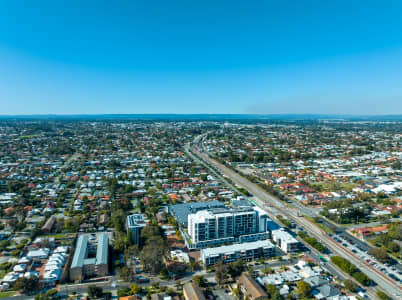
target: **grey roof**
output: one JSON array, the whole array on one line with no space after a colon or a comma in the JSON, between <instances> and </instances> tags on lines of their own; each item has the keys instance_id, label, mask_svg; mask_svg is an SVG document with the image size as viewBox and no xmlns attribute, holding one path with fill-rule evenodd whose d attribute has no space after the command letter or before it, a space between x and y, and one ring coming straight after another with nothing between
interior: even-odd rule
<instances>
[{"instance_id":1,"label":"grey roof","mask_svg":"<svg viewBox=\"0 0 402 300\"><path fill-rule=\"evenodd\" d=\"M228 245L212 248L201 249L201 256L205 257L216 256L223 254L238 252L243 251L252 250L260 248L266 249L267 248L274 248L274 246L270 241L266 240L261 240L257 241L238 244Z\"/></svg>"},{"instance_id":2,"label":"grey roof","mask_svg":"<svg viewBox=\"0 0 402 300\"><path fill-rule=\"evenodd\" d=\"M315 276L312 276L306 279L305 278L305 282L309 284L313 287L317 287L326 284L328 284L328 281L319 275Z\"/></svg>"},{"instance_id":3,"label":"grey roof","mask_svg":"<svg viewBox=\"0 0 402 300\"><path fill-rule=\"evenodd\" d=\"M318 288L322 296L327 297L335 296L340 294L340 290L329 284L327 284Z\"/></svg>"},{"instance_id":4,"label":"grey roof","mask_svg":"<svg viewBox=\"0 0 402 300\"><path fill-rule=\"evenodd\" d=\"M127 225L130 230L130 228L145 227L145 225L146 225L144 216L141 214L133 214L128 216L127 217Z\"/></svg>"},{"instance_id":5,"label":"grey roof","mask_svg":"<svg viewBox=\"0 0 402 300\"><path fill-rule=\"evenodd\" d=\"M71 268L80 267L82 267L84 263L84 260L86 256L87 250L88 240L88 236L86 235L80 235L77 241L75 252L73 258L72 265L71 263Z\"/></svg>"},{"instance_id":6,"label":"grey roof","mask_svg":"<svg viewBox=\"0 0 402 300\"><path fill-rule=\"evenodd\" d=\"M232 200L232 205L238 207L250 207L255 206L249 201L244 199L242 200Z\"/></svg>"},{"instance_id":7,"label":"grey roof","mask_svg":"<svg viewBox=\"0 0 402 300\"><path fill-rule=\"evenodd\" d=\"M105 264L107 264L108 260L108 235L105 233L100 233L102 234L98 234L97 248L96 261L96 265Z\"/></svg>"},{"instance_id":8,"label":"grey roof","mask_svg":"<svg viewBox=\"0 0 402 300\"><path fill-rule=\"evenodd\" d=\"M290 270L281 273L281 277L285 280L283 281L293 282L298 281L302 278L301 277L298 272L295 272Z\"/></svg>"},{"instance_id":9,"label":"grey roof","mask_svg":"<svg viewBox=\"0 0 402 300\"><path fill-rule=\"evenodd\" d=\"M188 217L188 215L204 209L214 208L225 207L224 204L217 200L212 200L214 201L198 202L184 203L180 204L170 205L168 207L168 212L174 216L180 224L186 227L187 227Z\"/></svg>"},{"instance_id":10,"label":"grey roof","mask_svg":"<svg viewBox=\"0 0 402 300\"><path fill-rule=\"evenodd\" d=\"M219 207L217 208L209 208L208 210L210 213L215 215L229 213L236 213L251 212L255 213L256 209L255 211L252 207L235 207L231 208L223 207Z\"/></svg>"},{"instance_id":11,"label":"grey roof","mask_svg":"<svg viewBox=\"0 0 402 300\"><path fill-rule=\"evenodd\" d=\"M71 268L81 267L88 264L107 264L108 260L108 235L105 233L101 233L97 235L97 247L96 258L87 258L88 250L88 246L89 240L88 235L80 235L77 241L76 247L72 261Z\"/></svg>"}]
</instances>

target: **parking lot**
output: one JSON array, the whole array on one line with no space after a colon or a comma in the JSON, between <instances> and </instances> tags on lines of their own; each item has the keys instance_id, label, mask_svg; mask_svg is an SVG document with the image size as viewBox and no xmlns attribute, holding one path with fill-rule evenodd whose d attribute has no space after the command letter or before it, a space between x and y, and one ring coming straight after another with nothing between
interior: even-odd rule
<instances>
[{"instance_id":1,"label":"parking lot","mask_svg":"<svg viewBox=\"0 0 402 300\"><path fill-rule=\"evenodd\" d=\"M350 250L363 261L375 267L383 273L388 276L392 279L398 282L402 282L402 272L395 267L397 266L392 266L388 264L384 264L375 259L373 256L369 255L367 251L363 249L358 245L353 244L349 241L338 235L333 235L332 238L346 248Z\"/></svg>"}]
</instances>

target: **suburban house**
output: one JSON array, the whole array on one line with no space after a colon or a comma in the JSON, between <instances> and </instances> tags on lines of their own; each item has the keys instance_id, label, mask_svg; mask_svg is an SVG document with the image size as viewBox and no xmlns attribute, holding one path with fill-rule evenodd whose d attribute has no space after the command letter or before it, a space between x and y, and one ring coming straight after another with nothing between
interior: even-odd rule
<instances>
[{"instance_id":1,"label":"suburban house","mask_svg":"<svg viewBox=\"0 0 402 300\"><path fill-rule=\"evenodd\" d=\"M269 299L268 295L264 290L248 273L244 272L239 277L237 280L237 284L239 289L245 297L247 297L252 300L262 300Z\"/></svg>"},{"instance_id":2,"label":"suburban house","mask_svg":"<svg viewBox=\"0 0 402 300\"><path fill-rule=\"evenodd\" d=\"M184 297L186 300L206 300L206 299L202 291L198 285L193 282L188 282L190 283L186 283L183 287L183 291Z\"/></svg>"}]
</instances>

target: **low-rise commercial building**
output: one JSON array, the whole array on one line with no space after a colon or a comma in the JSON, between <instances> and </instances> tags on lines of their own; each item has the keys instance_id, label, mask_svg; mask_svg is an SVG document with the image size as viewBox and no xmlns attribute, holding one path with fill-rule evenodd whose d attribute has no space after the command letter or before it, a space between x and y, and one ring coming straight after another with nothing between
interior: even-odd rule
<instances>
[{"instance_id":1,"label":"low-rise commercial building","mask_svg":"<svg viewBox=\"0 0 402 300\"><path fill-rule=\"evenodd\" d=\"M273 230L272 233L272 238L274 242L276 242L279 248L286 253L290 253L295 252L299 250L299 241L293 237L290 233L287 232L283 229L279 229L277 230Z\"/></svg>"}]
</instances>

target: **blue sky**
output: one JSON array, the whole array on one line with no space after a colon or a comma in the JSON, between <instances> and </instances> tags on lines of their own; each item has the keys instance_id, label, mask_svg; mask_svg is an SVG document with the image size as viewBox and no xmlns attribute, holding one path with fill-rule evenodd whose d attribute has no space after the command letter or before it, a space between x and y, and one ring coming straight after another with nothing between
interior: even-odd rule
<instances>
[{"instance_id":1,"label":"blue sky","mask_svg":"<svg viewBox=\"0 0 402 300\"><path fill-rule=\"evenodd\" d=\"M128 1L74 1L25 1L0 1L0 114L88 114L109 113L255 113L402 114L402 1L258 1L173 1Z\"/></svg>"}]
</instances>

